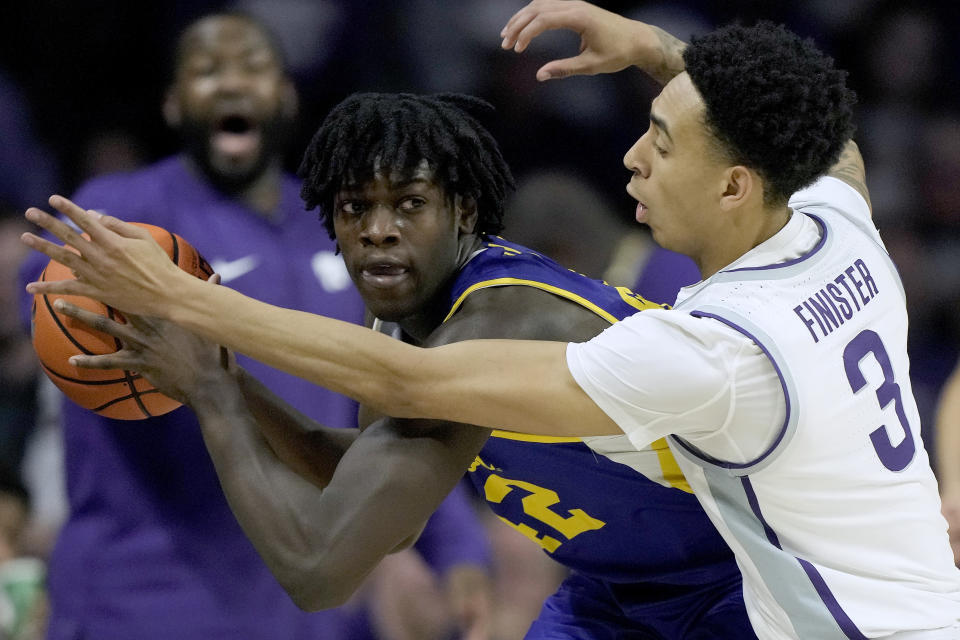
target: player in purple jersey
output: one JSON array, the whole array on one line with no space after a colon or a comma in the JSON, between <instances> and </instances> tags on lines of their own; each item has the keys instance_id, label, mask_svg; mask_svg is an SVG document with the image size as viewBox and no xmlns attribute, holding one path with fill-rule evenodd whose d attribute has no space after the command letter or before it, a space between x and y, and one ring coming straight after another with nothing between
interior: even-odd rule
<instances>
[{"instance_id":1,"label":"player in purple jersey","mask_svg":"<svg viewBox=\"0 0 960 640\"><path fill-rule=\"evenodd\" d=\"M52 604L50 640L290 639L315 640L356 638L355 615L336 611L309 614L300 611L274 578L241 531L224 498L194 415L186 408L147 421L114 422L65 401L63 411L70 515L52 555L49 582ZM241 16L218 15L202 19L186 30L177 50L176 76L163 110L168 122L181 133L187 152L136 172L96 179L80 188L75 197L89 207L164 227L189 239L215 265L225 285L286 307L333 315L349 322L363 322L364 307L331 241L304 210L296 178L281 172L281 151L296 110L294 88L283 72L279 52L259 25ZM486 544L464 496L455 494L438 515L439 527L425 552L438 570L486 563ZM335 428L356 426L356 405L348 399L244 358L243 365L295 408ZM44 261L34 259L24 273L31 280Z\"/></svg>"},{"instance_id":2,"label":"player in purple jersey","mask_svg":"<svg viewBox=\"0 0 960 640\"><path fill-rule=\"evenodd\" d=\"M367 571L384 555L412 537L465 470L497 515L572 570L570 577L546 603L527 638L709 639L753 637L743 604L739 572L728 549L708 521L664 444L632 456L629 442L532 439L450 422L377 418L348 449L319 438L310 444L297 434L304 420L291 415L281 424L282 409L251 400L254 382L246 371L224 372L215 349L170 325L157 323L159 338L71 308L69 312L122 338L128 347L122 354L86 360L88 366L112 367L122 361L194 407L229 501L247 534L294 598L309 609L333 606L347 598ZM309 206L319 206L323 222L343 253L348 270L373 315L399 326L399 337L416 345L437 346L472 338L523 338L543 340L583 340L640 309L659 308L625 290L580 276L525 248L493 236L501 227L503 200L513 181L494 140L476 119L490 107L478 99L459 95L357 94L333 109L312 141L302 164L303 196ZM269 455L258 435L265 420L303 451L309 451L324 491L303 483L291 485L292 474Z\"/></svg>"}]
</instances>

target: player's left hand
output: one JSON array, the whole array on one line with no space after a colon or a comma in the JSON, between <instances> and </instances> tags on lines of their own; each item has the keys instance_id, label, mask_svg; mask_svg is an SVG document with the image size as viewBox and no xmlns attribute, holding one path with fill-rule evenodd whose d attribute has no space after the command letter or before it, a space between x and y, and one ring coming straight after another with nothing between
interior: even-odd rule
<instances>
[{"instance_id":1,"label":"player's left hand","mask_svg":"<svg viewBox=\"0 0 960 640\"><path fill-rule=\"evenodd\" d=\"M661 44L654 30L647 24L626 18L591 4L577 0L534 0L513 15L501 32L502 48L523 52L534 38L547 31L559 29L571 30L579 34L581 39L578 56L550 61L539 69L536 76L539 81L578 75L590 75L616 72L635 64L651 73L662 60Z\"/></svg>"},{"instance_id":2,"label":"player's left hand","mask_svg":"<svg viewBox=\"0 0 960 640\"><path fill-rule=\"evenodd\" d=\"M184 404L191 405L198 399L198 394L227 379L235 369L236 365L232 354L169 321L132 314L125 314L126 324L79 307L62 299L54 301L55 310L94 329L108 334L120 340L122 348L114 353L102 355L78 355L70 357L70 364L81 368L96 369L122 369L138 372L164 394ZM219 276L215 274L210 281L219 282Z\"/></svg>"},{"instance_id":3,"label":"player's left hand","mask_svg":"<svg viewBox=\"0 0 960 640\"><path fill-rule=\"evenodd\" d=\"M71 269L77 280L33 282L26 286L30 294L53 294L76 295L92 298L125 312L162 317L167 309L175 304L178 296L178 283L188 282L192 277L175 265L146 229L91 211L86 211L66 198L54 195L48 202L90 237L85 238L66 222L38 208L29 208L25 215L28 220L48 231L65 243L62 247L30 232L20 236L23 243Z\"/></svg>"}]
</instances>

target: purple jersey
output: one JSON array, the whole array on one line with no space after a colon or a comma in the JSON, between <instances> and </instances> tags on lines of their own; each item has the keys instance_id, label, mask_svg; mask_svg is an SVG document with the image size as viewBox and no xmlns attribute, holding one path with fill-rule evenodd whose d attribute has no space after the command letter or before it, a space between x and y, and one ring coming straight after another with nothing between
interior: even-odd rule
<instances>
[{"instance_id":1,"label":"purple jersey","mask_svg":"<svg viewBox=\"0 0 960 640\"><path fill-rule=\"evenodd\" d=\"M651 255L643 267L633 290L651 301L673 305L681 288L700 281L700 272L693 260L686 256L663 248L658 246L652 251Z\"/></svg>"},{"instance_id":2,"label":"purple jersey","mask_svg":"<svg viewBox=\"0 0 960 640\"><path fill-rule=\"evenodd\" d=\"M51 560L49 583L53 612L49 638L146 639L326 639L346 637L344 615L338 610L308 614L300 611L276 582L238 525L225 500L193 413L185 408L144 421L116 421L103 418L68 401L64 403L64 431L70 516L60 535ZM281 202L275 217L269 220L196 178L180 157L171 157L141 171L96 179L80 189L74 199L80 205L128 220L156 224L180 235L192 243L221 275L223 284L270 304L312 312L352 322L363 322L363 304L317 215L304 210L295 178L283 178ZM356 405L349 399L240 356L241 364L279 395L312 418L332 427L356 426ZM484 559L485 549L473 523L458 515L471 545L462 557ZM23 273L32 280L47 258L35 253Z\"/></svg>"}]
</instances>

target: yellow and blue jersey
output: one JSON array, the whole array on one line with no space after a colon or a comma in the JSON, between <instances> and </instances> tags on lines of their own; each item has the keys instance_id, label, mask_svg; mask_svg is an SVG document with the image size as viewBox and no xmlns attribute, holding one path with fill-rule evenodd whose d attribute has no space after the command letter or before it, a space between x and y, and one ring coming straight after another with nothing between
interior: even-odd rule
<instances>
[{"instance_id":1,"label":"yellow and blue jersey","mask_svg":"<svg viewBox=\"0 0 960 640\"><path fill-rule=\"evenodd\" d=\"M468 471L472 483L499 518L543 548L553 559L581 573L612 582L696 585L725 579L738 572L731 552L714 528L688 486L664 440L638 452L624 436L580 438L554 438L495 431ZM529 249L497 237L489 237L484 248L464 266L451 288L449 320L472 292L494 286L531 286L575 302L612 323L641 310L660 307L623 288L585 277Z\"/></svg>"}]
</instances>

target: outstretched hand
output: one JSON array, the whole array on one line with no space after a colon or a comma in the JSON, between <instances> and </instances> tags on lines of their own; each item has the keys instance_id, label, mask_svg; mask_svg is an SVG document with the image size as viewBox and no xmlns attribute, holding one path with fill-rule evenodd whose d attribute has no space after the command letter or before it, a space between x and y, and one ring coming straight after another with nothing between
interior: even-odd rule
<instances>
[{"instance_id":1,"label":"outstretched hand","mask_svg":"<svg viewBox=\"0 0 960 640\"><path fill-rule=\"evenodd\" d=\"M580 35L580 50L577 56L552 61L539 68L536 77L540 81L577 75L590 75L616 72L632 65L638 66L660 81L666 82L679 72L674 69L664 73L663 66L676 67L676 52L674 43L679 43L681 52L683 43L656 28L641 22L630 20L580 0L535 0L514 14L501 32L503 48L523 52L534 38L546 31L558 29L572 30Z\"/></svg>"},{"instance_id":2,"label":"outstretched hand","mask_svg":"<svg viewBox=\"0 0 960 640\"><path fill-rule=\"evenodd\" d=\"M55 294L84 296L98 300L125 312L162 317L164 294L171 295L179 279L189 279L193 277L178 268L145 229L93 211L86 211L68 199L54 195L48 203L87 234L87 238L64 221L38 208L29 208L25 215L28 220L48 231L63 242L61 246L28 232L21 236L22 242L31 248L41 252L72 270L76 280L33 282L26 286L30 294Z\"/></svg>"},{"instance_id":3,"label":"outstretched hand","mask_svg":"<svg viewBox=\"0 0 960 640\"><path fill-rule=\"evenodd\" d=\"M54 307L58 312L75 319L95 330L109 334L121 342L122 348L112 354L98 355L75 355L69 359L71 365L89 369L124 369L138 372L164 394L184 404L191 405L198 399L197 394L210 389L217 380L225 380L229 370L236 366L231 353L221 347L199 337L169 321L132 314L125 314L126 323L116 321L105 316L84 309L62 299L54 301ZM214 274L209 281L219 283L219 274Z\"/></svg>"}]
</instances>

